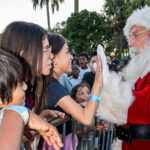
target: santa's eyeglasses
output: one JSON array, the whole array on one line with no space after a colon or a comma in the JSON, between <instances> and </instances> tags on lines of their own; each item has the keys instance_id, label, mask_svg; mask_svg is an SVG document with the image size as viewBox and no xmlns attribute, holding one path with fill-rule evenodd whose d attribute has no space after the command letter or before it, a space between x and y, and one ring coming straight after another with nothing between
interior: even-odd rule
<instances>
[{"instance_id":1,"label":"santa's eyeglasses","mask_svg":"<svg viewBox=\"0 0 150 150\"><path fill-rule=\"evenodd\" d=\"M130 34L130 38L138 39L139 35L140 35L148 30L144 30L139 32L138 31L134 31Z\"/></svg>"}]
</instances>

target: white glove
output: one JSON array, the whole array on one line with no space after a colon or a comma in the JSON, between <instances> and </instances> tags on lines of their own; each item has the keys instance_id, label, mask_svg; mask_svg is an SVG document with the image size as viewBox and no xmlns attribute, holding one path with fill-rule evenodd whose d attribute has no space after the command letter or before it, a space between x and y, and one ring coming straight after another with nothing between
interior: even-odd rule
<instances>
[{"instance_id":1,"label":"white glove","mask_svg":"<svg viewBox=\"0 0 150 150\"><path fill-rule=\"evenodd\" d=\"M105 55L103 47L99 44L97 48L97 55L99 55L101 60L102 66L103 81L103 83L104 85L107 81L110 74L109 69L107 63L106 55Z\"/></svg>"}]
</instances>

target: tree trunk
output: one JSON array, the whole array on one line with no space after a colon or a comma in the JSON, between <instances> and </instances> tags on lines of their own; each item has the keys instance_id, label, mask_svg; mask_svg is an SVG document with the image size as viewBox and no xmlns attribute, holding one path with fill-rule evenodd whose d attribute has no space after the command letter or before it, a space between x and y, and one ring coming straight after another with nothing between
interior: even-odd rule
<instances>
[{"instance_id":1,"label":"tree trunk","mask_svg":"<svg viewBox=\"0 0 150 150\"><path fill-rule=\"evenodd\" d=\"M48 28L48 32L52 31L51 30L50 24L50 20L49 7L49 3L50 2L46 1L46 6L47 14L47 18Z\"/></svg>"},{"instance_id":2,"label":"tree trunk","mask_svg":"<svg viewBox=\"0 0 150 150\"><path fill-rule=\"evenodd\" d=\"M74 13L77 12L79 12L79 0L74 0Z\"/></svg>"}]
</instances>

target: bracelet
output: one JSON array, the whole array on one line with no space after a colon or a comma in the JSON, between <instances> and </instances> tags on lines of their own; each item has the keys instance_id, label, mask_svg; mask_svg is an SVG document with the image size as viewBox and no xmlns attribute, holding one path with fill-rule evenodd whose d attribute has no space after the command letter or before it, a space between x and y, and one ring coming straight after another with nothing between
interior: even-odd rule
<instances>
[{"instance_id":1,"label":"bracelet","mask_svg":"<svg viewBox=\"0 0 150 150\"><path fill-rule=\"evenodd\" d=\"M24 125L26 125L29 119L29 113L27 108L23 106L16 105L12 105L12 106L5 107L4 109L8 110L12 110L18 112L21 116L24 122Z\"/></svg>"},{"instance_id":2,"label":"bracelet","mask_svg":"<svg viewBox=\"0 0 150 150\"><path fill-rule=\"evenodd\" d=\"M92 100L99 103L100 101L99 96L91 95L89 96L89 100Z\"/></svg>"}]
</instances>

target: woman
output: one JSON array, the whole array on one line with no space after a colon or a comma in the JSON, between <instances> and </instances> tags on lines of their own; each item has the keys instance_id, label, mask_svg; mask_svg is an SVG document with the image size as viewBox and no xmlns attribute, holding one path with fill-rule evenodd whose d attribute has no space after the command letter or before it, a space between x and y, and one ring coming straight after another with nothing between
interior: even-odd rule
<instances>
[{"instance_id":1,"label":"woman","mask_svg":"<svg viewBox=\"0 0 150 150\"><path fill-rule=\"evenodd\" d=\"M37 24L29 23L21 21L17 21L9 24L5 29L2 35L0 45L1 48L15 54L15 55L20 56L22 60L24 65L27 66L25 72L29 73L25 75L25 80L27 81L28 85L28 89L26 95L27 96L26 101L26 106L38 114L42 117L53 116L52 111L48 110L44 110L46 106L45 94L46 88L46 84L44 81L44 76L48 75L50 74L51 64L53 56L51 52L51 47L49 44L45 30ZM59 112L57 112L53 114L55 115L54 116L63 116L65 115Z\"/></svg>"}]
</instances>

